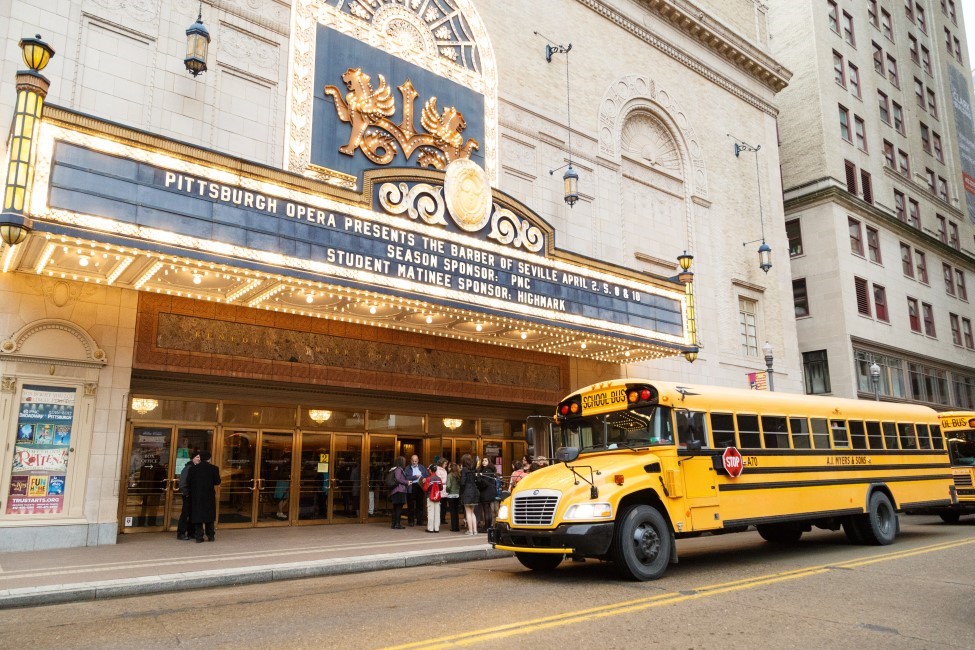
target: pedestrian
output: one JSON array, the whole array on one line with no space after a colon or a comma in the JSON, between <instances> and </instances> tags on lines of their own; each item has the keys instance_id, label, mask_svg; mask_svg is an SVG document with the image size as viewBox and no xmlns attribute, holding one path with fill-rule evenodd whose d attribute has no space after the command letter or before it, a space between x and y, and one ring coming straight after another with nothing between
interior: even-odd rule
<instances>
[{"instance_id":1,"label":"pedestrian","mask_svg":"<svg viewBox=\"0 0 975 650\"><path fill-rule=\"evenodd\" d=\"M479 493L480 518L479 519L481 532L486 532L491 527L493 520L493 505L497 495L496 477L497 475L495 468L488 457L482 459L480 467L476 477L476 483Z\"/></svg>"},{"instance_id":2,"label":"pedestrian","mask_svg":"<svg viewBox=\"0 0 975 650\"><path fill-rule=\"evenodd\" d=\"M461 491L461 469L459 465L455 463L450 463L446 481L446 492L447 508L450 513L450 530L454 532L459 532L459 510Z\"/></svg>"},{"instance_id":3,"label":"pedestrian","mask_svg":"<svg viewBox=\"0 0 975 650\"><path fill-rule=\"evenodd\" d=\"M431 533L440 533L440 520L441 501L444 490L444 482L440 475L435 469L440 469L435 466L431 466L428 477L423 480L423 489L426 495L427 506L426 510L427 518L427 523L426 532Z\"/></svg>"},{"instance_id":4,"label":"pedestrian","mask_svg":"<svg viewBox=\"0 0 975 650\"><path fill-rule=\"evenodd\" d=\"M415 454L411 456L410 465L405 468L406 477L409 482L409 487L407 493L407 514L408 526L412 527L416 524L423 525L423 520L425 516L423 482L429 474L427 468L419 464L419 458Z\"/></svg>"},{"instance_id":5,"label":"pedestrian","mask_svg":"<svg viewBox=\"0 0 975 650\"><path fill-rule=\"evenodd\" d=\"M513 462L513 470L510 479L510 489L513 490L516 485L521 481L528 472L530 467L524 457L522 460Z\"/></svg>"},{"instance_id":6,"label":"pedestrian","mask_svg":"<svg viewBox=\"0 0 975 650\"><path fill-rule=\"evenodd\" d=\"M448 473L448 460L445 458L436 457L435 461L437 472L440 476L443 482L443 488L446 490L447 477ZM442 501L440 511L440 522L441 526L446 525L447 505ZM446 500L446 492L445 492L442 499Z\"/></svg>"},{"instance_id":7,"label":"pedestrian","mask_svg":"<svg viewBox=\"0 0 975 650\"><path fill-rule=\"evenodd\" d=\"M469 454L463 454L461 461L460 483L461 499L465 509L465 518L467 530L466 534L472 536L477 534L477 524L474 510L479 501L479 491L476 485L476 481L474 473L474 462L472 458Z\"/></svg>"},{"instance_id":8,"label":"pedestrian","mask_svg":"<svg viewBox=\"0 0 975 650\"><path fill-rule=\"evenodd\" d=\"M221 484L220 470L209 462L211 455L210 451L202 450L193 459L194 464L188 472L187 481L191 504L190 521L193 525L194 535L197 543L203 543L205 534L207 540L211 542L215 541L216 498L215 487Z\"/></svg>"},{"instance_id":9,"label":"pedestrian","mask_svg":"<svg viewBox=\"0 0 975 650\"><path fill-rule=\"evenodd\" d=\"M190 523L191 503L189 489L187 483L187 479L190 468L199 462L199 449L194 449L191 454L190 459L183 467L180 473L178 484L182 501L180 514L177 527L177 539L182 540L188 540L192 539L190 533Z\"/></svg>"},{"instance_id":10,"label":"pedestrian","mask_svg":"<svg viewBox=\"0 0 975 650\"><path fill-rule=\"evenodd\" d=\"M407 501L407 493L410 486L409 481L405 473L405 469L406 461L404 456L398 456L392 470L396 484L390 492L390 499L392 506L392 514L391 529L405 529L401 524L401 518L404 505Z\"/></svg>"}]
</instances>

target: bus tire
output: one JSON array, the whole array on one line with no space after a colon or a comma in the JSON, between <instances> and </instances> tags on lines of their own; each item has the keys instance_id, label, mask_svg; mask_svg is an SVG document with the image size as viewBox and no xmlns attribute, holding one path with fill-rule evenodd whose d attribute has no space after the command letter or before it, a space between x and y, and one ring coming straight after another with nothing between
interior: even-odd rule
<instances>
[{"instance_id":1,"label":"bus tire","mask_svg":"<svg viewBox=\"0 0 975 650\"><path fill-rule=\"evenodd\" d=\"M669 565L673 552L673 540L667 521L656 508L646 505L636 505L627 510L620 519L613 542L613 559L618 572L625 578L640 581L649 581L661 577Z\"/></svg>"},{"instance_id":2,"label":"bus tire","mask_svg":"<svg viewBox=\"0 0 975 650\"><path fill-rule=\"evenodd\" d=\"M944 512L939 515L942 521L947 524L955 524L959 521L961 516L959 512L949 511L951 512Z\"/></svg>"},{"instance_id":3,"label":"bus tire","mask_svg":"<svg viewBox=\"0 0 975 650\"><path fill-rule=\"evenodd\" d=\"M797 524L784 523L782 524L768 524L756 526L758 532L761 537L768 542L778 544L794 544L799 541L803 533L802 527Z\"/></svg>"},{"instance_id":4,"label":"bus tire","mask_svg":"<svg viewBox=\"0 0 975 650\"><path fill-rule=\"evenodd\" d=\"M521 564L532 571L541 572L548 572L552 571L558 567L564 559L564 555L547 553L543 554L535 553L515 552L516 557Z\"/></svg>"},{"instance_id":5,"label":"bus tire","mask_svg":"<svg viewBox=\"0 0 975 650\"><path fill-rule=\"evenodd\" d=\"M869 499L867 511L862 517L859 528L864 539L864 543L870 545L889 545L895 540L898 530L898 520L896 512L889 498L882 492L878 490L873 492Z\"/></svg>"}]
</instances>

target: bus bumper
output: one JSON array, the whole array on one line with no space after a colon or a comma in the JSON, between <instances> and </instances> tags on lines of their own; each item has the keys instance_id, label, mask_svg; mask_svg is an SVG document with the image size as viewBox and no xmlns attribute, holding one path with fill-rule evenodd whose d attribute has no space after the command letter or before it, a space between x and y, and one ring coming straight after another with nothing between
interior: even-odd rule
<instances>
[{"instance_id":1,"label":"bus bumper","mask_svg":"<svg viewBox=\"0 0 975 650\"><path fill-rule=\"evenodd\" d=\"M495 546L520 552L549 553L561 551L566 553L590 557L603 557L609 553L614 533L614 522L586 523L563 524L552 530L536 530L512 529L508 523L498 523L488 531L488 542Z\"/></svg>"}]
</instances>

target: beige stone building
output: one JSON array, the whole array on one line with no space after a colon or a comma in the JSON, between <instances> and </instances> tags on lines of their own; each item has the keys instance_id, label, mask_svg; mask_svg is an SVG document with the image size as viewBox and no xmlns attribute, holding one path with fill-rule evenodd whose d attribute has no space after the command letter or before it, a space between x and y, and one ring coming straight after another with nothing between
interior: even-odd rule
<instances>
[{"instance_id":1,"label":"beige stone building","mask_svg":"<svg viewBox=\"0 0 975 650\"><path fill-rule=\"evenodd\" d=\"M875 398L881 399L925 403L939 409L975 407L975 343L973 339L975 264L975 144L966 40L959 1L897 2L830 0L770 3L773 53L795 73L788 89L780 94L779 136L795 310L807 392Z\"/></svg>"},{"instance_id":2,"label":"beige stone building","mask_svg":"<svg viewBox=\"0 0 975 650\"><path fill-rule=\"evenodd\" d=\"M3 4L0 124L16 114L22 39L36 34L56 52L41 73L50 81L22 210L4 211L4 224L29 219L26 239L0 248L0 450L0 549L113 543L119 533L178 530L178 474L192 448L211 449L223 473L217 527L320 524L373 520L389 512L380 475L397 454L458 458L465 453L490 456L505 473L526 451L525 416L550 412L561 395L588 383L622 375L746 387L749 373L766 369L764 343L774 350L775 390L800 392L803 384L792 303L776 138L777 101L792 73L771 53L766 5L752 0L410 0L204 0L69 0L56 3L16 0ZM210 38L203 75L187 73L187 32L198 16ZM693 306L678 276L677 257L693 254ZM578 176L578 200L567 205L562 177L570 167ZM452 177L446 163L467 157L481 170ZM771 249L771 271L762 272L756 250L765 242Z\"/></svg>"}]
</instances>

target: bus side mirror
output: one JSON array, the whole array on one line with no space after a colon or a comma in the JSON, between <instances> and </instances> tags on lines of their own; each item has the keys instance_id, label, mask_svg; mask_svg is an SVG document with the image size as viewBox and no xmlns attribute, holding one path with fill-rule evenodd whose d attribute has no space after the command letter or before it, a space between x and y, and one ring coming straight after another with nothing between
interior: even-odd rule
<instances>
[{"instance_id":1,"label":"bus side mirror","mask_svg":"<svg viewBox=\"0 0 975 650\"><path fill-rule=\"evenodd\" d=\"M574 462L578 457L581 450L577 447L559 447L556 451L555 458L561 462L568 463Z\"/></svg>"},{"instance_id":2,"label":"bus side mirror","mask_svg":"<svg viewBox=\"0 0 975 650\"><path fill-rule=\"evenodd\" d=\"M535 438L535 432L533 427L529 426L526 430L526 443L529 447L534 446Z\"/></svg>"}]
</instances>

